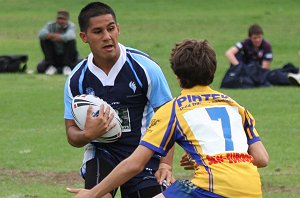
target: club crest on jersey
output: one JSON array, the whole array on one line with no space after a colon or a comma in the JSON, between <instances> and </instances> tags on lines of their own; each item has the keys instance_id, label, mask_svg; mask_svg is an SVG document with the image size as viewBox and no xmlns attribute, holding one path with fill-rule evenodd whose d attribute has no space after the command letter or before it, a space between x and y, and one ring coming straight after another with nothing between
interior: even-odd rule
<instances>
[{"instance_id":1,"label":"club crest on jersey","mask_svg":"<svg viewBox=\"0 0 300 198\"><path fill-rule=\"evenodd\" d=\"M135 82L131 81L129 84L129 86L133 91L134 94L136 90L136 86Z\"/></svg>"},{"instance_id":2,"label":"club crest on jersey","mask_svg":"<svg viewBox=\"0 0 300 198\"><path fill-rule=\"evenodd\" d=\"M89 95L95 95L95 90L94 92L93 88L89 87L87 88L86 89L86 94Z\"/></svg>"},{"instance_id":3,"label":"club crest on jersey","mask_svg":"<svg viewBox=\"0 0 300 198\"><path fill-rule=\"evenodd\" d=\"M154 126L160 122L160 120L156 119L152 119L149 125L149 129L150 128Z\"/></svg>"}]
</instances>

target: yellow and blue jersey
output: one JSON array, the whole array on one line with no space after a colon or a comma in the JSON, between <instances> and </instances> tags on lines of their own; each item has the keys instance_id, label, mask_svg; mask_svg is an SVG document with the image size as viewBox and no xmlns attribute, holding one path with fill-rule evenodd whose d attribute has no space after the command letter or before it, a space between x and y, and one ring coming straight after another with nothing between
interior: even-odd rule
<instances>
[{"instance_id":1,"label":"yellow and blue jersey","mask_svg":"<svg viewBox=\"0 0 300 198\"><path fill-rule=\"evenodd\" d=\"M195 171L192 183L205 190L227 197L261 197L261 183L259 174L256 167L251 162L253 158L247 153L249 145L260 140L257 130L255 128L255 121L253 117L245 108L241 106L228 96L214 90L207 86L196 86L190 89L183 89L180 96L167 103L156 112L150 123L150 125L140 144L162 155L166 155L169 150L176 141L185 151L189 153L195 162Z\"/></svg>"}]
</instances>

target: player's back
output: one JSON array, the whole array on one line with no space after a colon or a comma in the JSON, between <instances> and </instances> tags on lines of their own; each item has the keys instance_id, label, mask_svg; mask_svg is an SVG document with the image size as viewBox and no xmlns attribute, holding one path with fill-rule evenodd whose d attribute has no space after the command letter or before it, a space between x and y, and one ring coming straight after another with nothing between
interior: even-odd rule
<instances>
[{"instance_id":1,"label":"player's back","mask_svg":"<svg viewBox=\"0 0 300 198\"><path fill-rule=\"evenodd\" d=\"M242 194L248 197L261 197L261 186L260 177L256 167L251 162L253 158L247 152L249 143L260 140L252 122L254 120L250 113L227 96L213 90L208 87L194 87L194 88L182 91L182 93L175 101L176 116L181 133L177 135L177 142L190 154L197 164L194 178L191 182L204 189L228 197L241 197Z\"/></svg>"}]
</instances>

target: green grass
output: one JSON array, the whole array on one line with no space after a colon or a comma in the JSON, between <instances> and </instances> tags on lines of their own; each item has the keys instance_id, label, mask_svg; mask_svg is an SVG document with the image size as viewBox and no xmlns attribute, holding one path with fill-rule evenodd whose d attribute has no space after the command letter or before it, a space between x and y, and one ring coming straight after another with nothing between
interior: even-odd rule
<instances>
[{"instance_id":1,"label":"green grass","mask_svg":"<svg viewBox=\"0 0 300 198\"><path fill-rule=\"evenodd\" d=\"M299 128L300 93L298 87L278 87L243 90L237 90L219 89L220 82L228 66L224 53L226 49L247 36L247 27L254 22L261 24L264 30L266 39L272 43L274 55L273 68L279 67L288 62L300 65L300 59L297 55L300 41L299 32L300 32L299 13L300 2L295 0L267 0L263 1L217 0L206 1L202 0L163 0L141 1L135 0L119 1L106 1L116 10L121 29L120 42L126 45L145 51L161 65L170 85L174 96L179 93L177 82L169 66L169 58L170 50L175 43L185 38L208 39L216 51L218 59L218 67L215 80L212 87L227 94L249 109L256 119L259 132L264 143L270 155L270 163L268 167L259 170L262 178L264 197L276 198L293 197L299 197L300 191L300 176L299 172L300 156L298 151L300 139ZM44 75L8 74L0 74L0 94L1 98L0 109L0 197L6 198L59 197L72 197L64 189L68 186L83 186L78 171L81 164L83 150L72 147L67 143L64 126L63 111L63 88L66 77L58 75L49 77ZM35 70L37 64L42 58L37 35L40 28L50 19L54 19L56 10L62 8L68 9L71 13L71 20L77 23L78 10L89 1L78 0L68 1L55 0L51 1L41 0L0 0L0 54L29 54L29 69ZM183 150L177 147L174 162L175 169L174 173L177 178L191 177L192 171L184 172L177 164ZM81 56L85 57L89 52L88 46L82 43L78 37L78 46Z\"/></svg>"}]
</instances>

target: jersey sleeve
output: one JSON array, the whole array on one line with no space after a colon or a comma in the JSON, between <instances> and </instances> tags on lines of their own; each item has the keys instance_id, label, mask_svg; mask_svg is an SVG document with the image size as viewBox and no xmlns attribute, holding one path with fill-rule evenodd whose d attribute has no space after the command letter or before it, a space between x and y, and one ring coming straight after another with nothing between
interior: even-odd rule
<instances>
[{"instance_id":1,"label":"jersey sleeve","mask_svg":"<svg viewBox=\"0 0 300 198\"><path fill-rule=\"evenodd\" d=\"M76 65L69 76L68 77L65 83L64 90L64 118L66 119L73 120L74 118L72 114L72 111L71 104L74 97L74 96L82 94L82 83L83 77L80 76L83 75L87 67L87 59L84 59Z\"/></svg>"},{"instance_id":2,"label":"jersey sleeve","mask_svg":"<svg viewBox=\"0 0 300 198\"><path fill-rule=\"evenodd\" d=\"M73 98L71 97L69 85L69 80L70 82L69 78L68 78L65 84L64 91L64 118L69 120L73 120L74 119L72 113L71 105L72 101Z\"/></svg>"},{"instance_id":3,"label":"jersey sleeve","mask_svg":"<svg viewBox=\"0 0 300 198\"><path fill-rule=\"evenodd\" d=\"M172 96L166 79L160 67L156 66L158 67L149 71L149 76L151 76L150 87L148 97L151 104L153 108L159 107L172 99Z\"/></svg>"},{"instance_id":4,"label":"jersey sleeve","mask_svg":"<svg viewBox=\"0 0 300 198\"><path fill-rule=\"evenodd\" d=\"M271 44L266 41L262 41L264 42L264 54L263 59L267 61L272 61L273 57L272 51L272 47Z\"/></svg>"},{"instance_id":5,"label":"jersey sleeve","mask_svg":"<svg viewBox=\"0 0 300 198\"><path fill-rule=\"evenodd\" d=\"M146 147L163 156L165 156L170 148L174 145L175 141L176 118L175 113L172 107L173 102L169 102L160 108L154 115L147 130L140 143L142 145Z\"/></svg>"},{"instance_id":6,"label":"jersey sleeve","mask_svg":"<svg viewBox=\"0 0 300 198\"><path fill-rule=\"evenodd\" d=\"M133 58L142 66L146 74L148 83L148 88L147 97L150 103L153 108L156 108L161 106L172 99L172 97L170 89L166 79L159 65L149 58L148 57L137 54L132 54Z\"/></svg>"},{"instance_id":7,"label":"jersey sleeve","mask_svg":"<svg viewBox=\"0 0 300 198\"><path fill-rule=\"evenodd\" d=\"M248 145L250 145L258 141L260 141L260 138L258 132L255 127L255 120L253 116L252 116L250 112L248 112L245 108L244 113L244 129L246 133Z\"/></svg>"}]
</instances>

